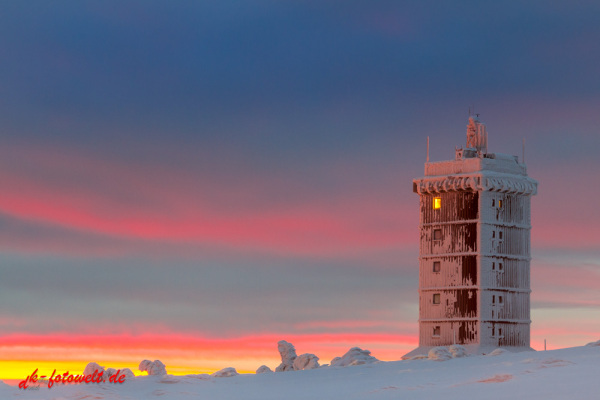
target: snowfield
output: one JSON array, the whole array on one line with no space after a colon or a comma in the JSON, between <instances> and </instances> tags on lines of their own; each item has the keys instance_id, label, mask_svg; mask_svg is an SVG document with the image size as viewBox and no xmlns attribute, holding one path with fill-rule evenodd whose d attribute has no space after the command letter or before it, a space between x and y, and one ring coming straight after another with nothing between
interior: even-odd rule
<instances>
[{"instance_id":1,"label":"snowfield","mask_svg":"<svg viewBox=\"0 0 600 400\"><path fill-rule=\"evenodd\" d=\"M42 386L39 390L23 390L0 383L0 399L211 399L301 400L310 399L561 399L600 399L600 341L588 346L546 351L514 353L499 351L487 355L432 359L418 359L345 366L328 366L315 369L255 374L244 374L228 376L190 375L185 376L161 375L142 376L131 379L122 384L103 384L55 385L50 389Z\"/></svg>"}]
</instances>

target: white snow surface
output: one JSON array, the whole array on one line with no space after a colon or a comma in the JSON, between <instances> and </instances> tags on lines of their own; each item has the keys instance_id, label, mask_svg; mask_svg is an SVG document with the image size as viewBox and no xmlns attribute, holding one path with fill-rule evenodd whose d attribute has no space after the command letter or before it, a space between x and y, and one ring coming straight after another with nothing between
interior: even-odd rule
<instances>
[{"instance_id":1,"label":"white snow surface","mask_svg":"<svg viewBox=\"0 0 600 400\"><path fill-rule=\"evenodd\" d=\"M504 354L508 351L507 350L500 348L498 348L487 354L489 356L495 356L499 355Z\"/></svg>"},{"instance_id":2,"label":"white snow surface","mask_svg":"<svg viewBox=\"0 0 600 400\"><path fill-rule=\"evenodd\" d=\"M0 383L0 399L55 400L96 399L211 399L304 400L308 398L333 399L471 399L598 399L600 394L600 346L583 346L574 348L546 351L513 353L509 352L496 352L495 356L472 356L449 359L445 361L434 361L427 359L382 362L346 367L322 367L318 369L265 374L242 374L225 379L201 375L173 376L142 376L131 379L122 384L106 383L94 383L74 385L55 384L51 389L43 386L36 390L23 390Z\"/></svg>"}]
</instances>

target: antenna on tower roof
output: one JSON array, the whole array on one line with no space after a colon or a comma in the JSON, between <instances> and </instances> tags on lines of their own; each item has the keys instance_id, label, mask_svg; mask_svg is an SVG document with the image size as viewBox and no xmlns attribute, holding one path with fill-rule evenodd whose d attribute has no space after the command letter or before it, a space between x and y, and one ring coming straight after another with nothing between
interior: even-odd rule
<instances>
[{"instance_id":1,"label":"antenna on tower roof","mask_svg":"<svg viewBox=\"0 0 600 400\"><path fill-rule=\"evenodd\" d=\"M429 135L427 138L427 151L426 162L429 162Z\"/></svg>"}]
</instances>

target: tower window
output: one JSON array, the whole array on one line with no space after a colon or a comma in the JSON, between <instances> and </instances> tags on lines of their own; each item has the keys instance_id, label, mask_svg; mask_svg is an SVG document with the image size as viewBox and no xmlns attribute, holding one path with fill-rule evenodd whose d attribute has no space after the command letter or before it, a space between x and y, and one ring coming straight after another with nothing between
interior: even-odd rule
<instances>
[{"instance_id":1,"label":"tower window","mask_svg":"<svg viewBox=\"0 0 600 400\"><path fill-rule=\"evenodd\" d=\"M501 296L500 295L498 299L500 304L504 303L503 302L503 297Z\"/></svg>"},{"instance_id":2,"label":"tower window","mask_svg":"<svg viewBox=\"0 0 600 400\"><path fill-rule=\"evenodd\" d=\"M492 238L495 238L496 231L492 231Z\"/></svg>"},{"instance_id":3,"label":"tower window","mask_svg":"<svg viewBox=\"0 0 600 400\"><path fill-rule=\"evenodd\" d=\"M434 261L433 264L433 272L440 272L441 270L441 262L439 261Z\"/></svg>"},{"instance_id":4,"label":"tower window","mask_svg":"<svg viewBox=\"0 0 600 400\"><path fill-rule=\"evenodd\" d=\"M502 208L502 200L498 200L498 208Z\"/></svg>"},{"instance_id":5,"label":"tower window","mask_svg":"<svg viewBox=\"0 0 600 400\"><path fill-rule=\"evenodd\" d=\"M440 326L436 326L433 328L433 332L432 336L437 337L441 336L440 335L440 331L441 332Z\"/></svg>"},{"instance_id":6,"label":"tower window","mask_svg":"<svg viewBox=\"0 0 600 400\"><path fill-rule=\"evenodd\" d=\"M495 262L492 262L492 270L495 270Z\"/></svg>"},{"instance_id":7,"label":"tower window","mask_svg":"<svg viewBox=\"0 0 600 400\"><path fill-rule=\"evenodd\" d=\"M442 240L442 230L440 229L434 229L433 232L433 240Z\"/></svg>"},{"instance_id":8,"label":"tower window","mask_svg":"<svg viewBox=\"0 0 600 400\"><path fill-rule=\"evenodd\" d=\"M495 199L492 199L491 205L493 206L491 207L495 207Z\"/></svg>"},{"instance_id":9,"label":"tower window","mask_svg":"<svg viewBox=\"0 0 600 400\"><path fill-rule=\"evenodd\" d=\"M501 231L499 231L499 239L502 239L503 237L503 232Z\"/></svg>"},{"instance_id":10,"label":"tower window","mask_svg":"<svg viewBox=\"0 0 600 400\"><path fill-rule=\"evenodd\" d=\"M436 209L440 209L441 207L441 197L435 197L433 200L433 208Z\"/></svg>"},{"instance_id":11,"label":"tower window","mask_svg":"<svg viewBox=\"0 0 600 400\"><path fill-rule=\"evenodd\" d=\"M493 295L492 298L492 303L495 304L495 295Z\"/></svg>"},{"instance_id":12,"label":"tower window","mask_svg":"<svg viewBox=\"0 0 600 400\"><path fill-rule=\"evenodd\" d=\"M433 293L433 304L440 304L441 300L441 295L439 293L435 293L434 295Z\"/></svg>"},{"instance_id":13,"label":"tower window","mask_svg":"<svg viewBox=\"0 0 600 400\"><path fill-rule=\"evenodd\" d=\"M503 270L503 263L500 262L499 265L499 270Z\"/></svg>"}]
</instances>

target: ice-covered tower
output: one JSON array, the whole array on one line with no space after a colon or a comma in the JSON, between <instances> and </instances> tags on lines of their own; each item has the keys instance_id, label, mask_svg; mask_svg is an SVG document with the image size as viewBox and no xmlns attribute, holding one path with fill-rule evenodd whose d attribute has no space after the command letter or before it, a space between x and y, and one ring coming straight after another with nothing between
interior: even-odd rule
<instances>
[{"instance_id":1,"label":"ice-covered tower","mask_svg":"<svg viewBox=\"0 0 600 400\"><path fill-rule=\"evenodd\" d=\"M467 129L467 145L465 149L457 148L454 161L426 162L424 177L413 180L413 190L420 198L419 315L419 347L404 357L427 353L431 347L456 344L465 345L471 353L487 352L499 346L514 350L530 350L530 199L537 191L537 182L527 176L526 165L515 156L487 152L487 128L475 117L470 117Z\"/></svg>"}]
</instances>

